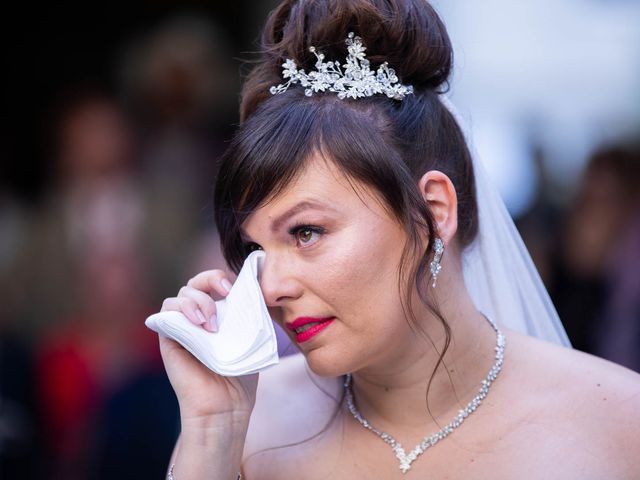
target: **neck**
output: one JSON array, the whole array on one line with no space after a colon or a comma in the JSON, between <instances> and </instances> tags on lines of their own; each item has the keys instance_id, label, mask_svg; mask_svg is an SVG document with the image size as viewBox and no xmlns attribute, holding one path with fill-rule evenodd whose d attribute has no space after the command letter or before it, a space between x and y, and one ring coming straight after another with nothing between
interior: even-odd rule
<instances>
[{"instance_id":1,"label":"neck","mask_svg":"<svg viewBox=\"0 0 640 480\"><path fill-rule=\"evenodd\" d=\"M496 332L482 314L478 312L469 297L458 293L455 298L438 298L439 310L451 329L451 340L440 365L436 368L446 343L446 336L439 320L428 312L423 312L419 326L427 336L409 332L400 349L353 373L352 389L355 403L362 416L379 429L389 433L415 440L420 439L429 431L436 431L451 420L477 393L481 382L487 375L495 360ZM443 291L467 292L466 290L443 288ZM431 378L431 385L426 393Z\"/></svg>"}]
</instances>

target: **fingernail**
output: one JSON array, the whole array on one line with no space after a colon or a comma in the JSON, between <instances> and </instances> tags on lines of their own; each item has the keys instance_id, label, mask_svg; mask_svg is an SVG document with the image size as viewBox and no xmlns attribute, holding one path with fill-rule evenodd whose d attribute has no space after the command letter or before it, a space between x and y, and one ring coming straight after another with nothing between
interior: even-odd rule
<instances>
[{"instance_id":1,"label":"fingernail","mask_svg":"<svg viewBox=\"0 0 640 480\"><path fill-rule=\"evenodd\" d=\"M200 310L198 309L195 310L200 326L206 323L206 320L204 316Z\"/></svg>"},{"instance_id":2,"label":"fingernail","mask_svg":"<svg viewBox=\"0 0 640 480\"><path fill-rule=\"evenodd\" d=\"M210 317L209 324L211 331L216 332L218 331L217 320L217 316L218 315L214 314Z\"/></svg>"},{"instance_id":3,"label":"fingernail","mask_svg":"<svg viewBox=\"0 0 640 480\"><path fill-rule=\"evenodd\" d=\"M226 279L222 279L221 282L220 282L223 288L224 289L225 289L227 293L230 291L232 286L230 282Z\"/></svg>"}]
</instances>

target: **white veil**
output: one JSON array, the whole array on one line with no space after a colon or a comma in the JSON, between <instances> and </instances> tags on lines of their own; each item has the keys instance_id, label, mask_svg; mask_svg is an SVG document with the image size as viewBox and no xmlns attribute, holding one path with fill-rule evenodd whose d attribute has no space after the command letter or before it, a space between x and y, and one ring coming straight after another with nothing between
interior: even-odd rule
<instances>
[{"instance_id":1,"label":"white veil","mask_svg":"<svg viewBox=\"0 0 640 480\"><path fill-rule=\"evenodd\" d=\"M466 286L477 308L491 319L498 323L525 334L565 346L570 346L570 342L554 307L519 233L516 228L496 188L491 183L477 153L474 149L469 130L454 106L447 97L441 94L440 99L454 116L465 135L473 160L477 197L479 220L479 229L478 236L463 254L463 270Z\"/></svg>"}]
</instances>

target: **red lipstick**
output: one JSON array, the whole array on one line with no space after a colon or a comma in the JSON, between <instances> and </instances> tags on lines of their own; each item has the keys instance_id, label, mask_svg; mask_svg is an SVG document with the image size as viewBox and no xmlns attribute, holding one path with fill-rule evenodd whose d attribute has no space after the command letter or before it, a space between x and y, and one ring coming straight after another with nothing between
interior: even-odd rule
<instances>
[{"instance_id":1,"label":"red lipstick","mask_svg":"<svg viewBox=\"0 0 640 480\"><path fill-rule=\"evenodd\" d=\"M299 317L294 321L285 325L292 332L296 333L296 339L298 343L302 343L312 338L331 324L335 317L327 317L323 318L311 317ZM304 327L311 324L312 325L305 328Z\"/></svg>"}]
</instances>

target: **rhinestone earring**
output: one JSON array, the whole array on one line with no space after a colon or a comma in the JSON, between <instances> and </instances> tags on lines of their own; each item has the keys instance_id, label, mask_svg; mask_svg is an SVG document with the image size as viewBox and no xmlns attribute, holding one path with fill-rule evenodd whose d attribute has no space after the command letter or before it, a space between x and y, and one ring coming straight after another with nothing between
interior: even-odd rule
<instances>
[{"instance_id":1,"label":"rhinestone earring","mask_svg":"<svg viewBox=\"0 0 640 480\"><path fill-rule=\"evenodd\" d=\"M436 238L434 242L434 249L435 251L433 259L430 265L430 269L432 276L432 287L436 288L437 278L442 268L441 261L442 256L444 252L444 243L440 238Z\"/></svg>"}]
</instances>

